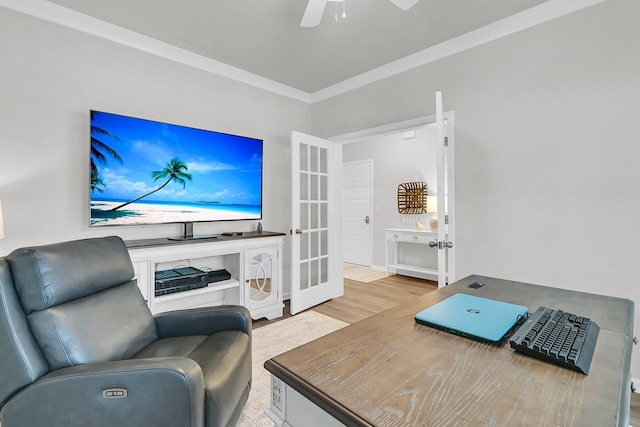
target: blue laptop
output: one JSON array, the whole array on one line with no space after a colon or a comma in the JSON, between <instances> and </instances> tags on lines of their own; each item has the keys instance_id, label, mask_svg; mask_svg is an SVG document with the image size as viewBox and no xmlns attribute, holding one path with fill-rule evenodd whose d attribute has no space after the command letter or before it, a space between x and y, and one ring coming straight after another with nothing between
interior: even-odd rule
<instances>
[{"instance_id":1,"label":"blue laptop","mask_svg":"<svg viewBox=\"0 0 640 427\"><path fill-rule=\"evenodd\" d=\"M491 343L499 343L513 326L522 319L528 310L526 307L465 294L456 294L418 313L414 317L416 322L461 336Z\"/></svg>"}]
</instances>

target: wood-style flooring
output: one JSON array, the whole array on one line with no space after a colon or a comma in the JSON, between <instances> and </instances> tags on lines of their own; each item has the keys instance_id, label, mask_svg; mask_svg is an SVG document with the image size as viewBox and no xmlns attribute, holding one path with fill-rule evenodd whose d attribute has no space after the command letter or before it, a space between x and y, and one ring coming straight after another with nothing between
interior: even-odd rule
<instances>
[{"instance_id":1,"label":"wood-style flooring","mask_svg":"<svg viewBox=\"0 0 640 427\"><path fill-rule=\"evenodd\" d=\"M640 390L639 390L632 394L631 401L630 421L629 425L636 427L640 426ZM636 384L636 388L640 387L640 384Z\"/></svg>"},{"instance_id":2,"label":"wood-style flooring","mask_svg":"<svg viewBox=\"0 0 640 427\"><path fill-rule=\"evenodd\" d=\"M344 279L345 292L344 296L328 301L310 309L351 324L419 296L437 289L437 283L400 275L393 275L373 282L367 283ZM640 427L640 393L633 393L631 400L630 426ZM290 317L288 301L285 301L285 315L278 319L253 321L253 329ZM640 388L640 384L636 384L636 388Z\"/></svg>"},{"instance_id":3,"label":"wood-style flooring","mask_svg":"<svg viewBox=\"0 0 640 427\"><path fill-rule=\"evenodd\" d=\"M344 279L344 287L345 291L343 296L326 302L310 309L316 311L347 323L352 324L404 302L437 289L436 282L399 275L393 275L374 282L367 283ZM285 300L284 316L273 320L260 319L253 322L253 329L291 317L289 310L289 301Z\"/></svg>"}]
</instances>

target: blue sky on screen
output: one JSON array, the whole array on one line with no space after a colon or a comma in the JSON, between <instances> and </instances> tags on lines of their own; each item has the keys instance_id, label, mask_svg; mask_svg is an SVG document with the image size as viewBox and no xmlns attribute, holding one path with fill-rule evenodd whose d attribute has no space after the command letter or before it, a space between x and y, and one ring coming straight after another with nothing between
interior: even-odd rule
<instances>
[{"instance_id":1,"label":"blue sky on screen","mask_svg":"<svg viewBox=\"0 0 640 427\"><path fill-rule=\"evenodd\" d=\"M94 112L91 125L109 132L119 139L93 132L92 135L113 148L122 158L122 164L108 155L105 164L95 162L104 185L102 193L95 191L91 194L93 199L130 200L157 188L165 182L167 178L160 178L155 182L151 172L161 170L175 157L186 163L193 180L187 182L184 189L180 183L171 183L162 190L142 200L194 203L203 201L227 204L240 204L259 205L261 201L262 159L262 141L254 139L100 112Z\"/></svg>"}]
</instances>

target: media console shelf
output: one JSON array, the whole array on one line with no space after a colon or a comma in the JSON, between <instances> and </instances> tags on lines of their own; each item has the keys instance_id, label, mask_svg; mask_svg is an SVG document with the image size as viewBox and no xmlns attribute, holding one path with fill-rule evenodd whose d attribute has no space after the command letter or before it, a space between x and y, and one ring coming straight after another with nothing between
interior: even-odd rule
<instances>
[{"instance_id":1,"label":"media console shelf","mask_svg":"<svg viewBox=\"0 0 640 427\"><path fill-rule=\"evenodd\" d=\"M282 278L283 264L282 257L285 234L274 232L245 232L239 235L192 240L150 239L125 241L133 263L138 285L153 314L174 310L228 304L242 305L248 308L253 319L266 318L271 319L283 316L283 285ZM194 267L205 272L213 270L226 269L231 275L231 279L210 283L205 287L163 295L155 296L155 272L182 267Z\"/></svg>"}]
</instances>

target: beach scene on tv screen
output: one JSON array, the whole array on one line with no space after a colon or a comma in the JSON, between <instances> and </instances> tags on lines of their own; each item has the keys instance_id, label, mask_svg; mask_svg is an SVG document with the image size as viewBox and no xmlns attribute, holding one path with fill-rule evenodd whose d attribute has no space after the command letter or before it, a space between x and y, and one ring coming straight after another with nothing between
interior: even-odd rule
<instances>
[{"instance_id":1,"label":"beach scene on tv screen","mask_svg":"<svg viewBox=\"0 0 640 427\"><path fill-rule=\"evenodd\" d=\"M262 191L262 140L180 126L91 110L90 203L90 226L156 224L167 223L261 219Z\"/></svg>"}]
</instances>

